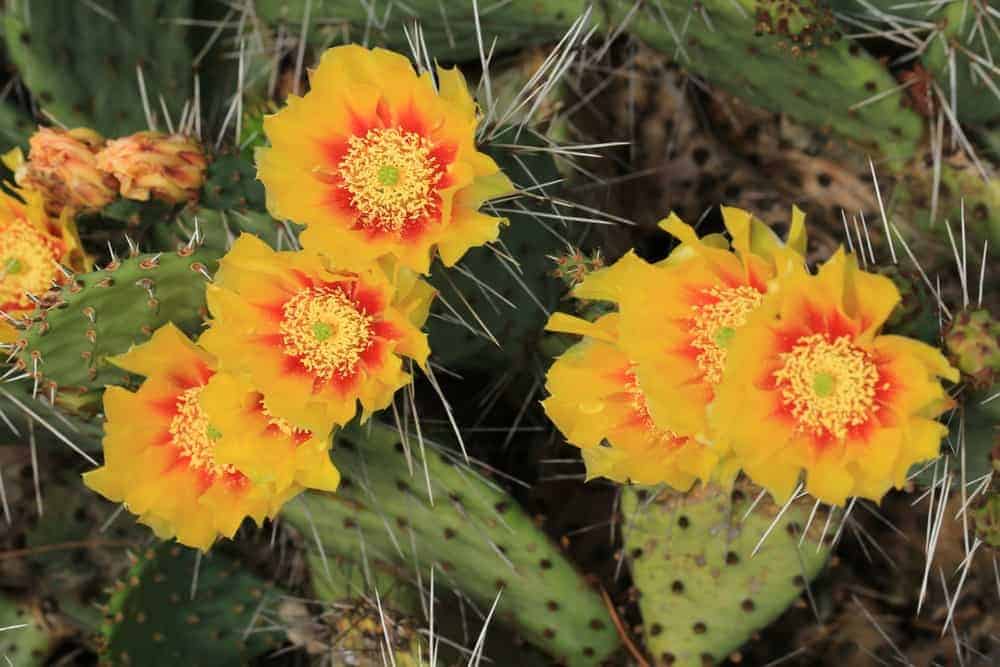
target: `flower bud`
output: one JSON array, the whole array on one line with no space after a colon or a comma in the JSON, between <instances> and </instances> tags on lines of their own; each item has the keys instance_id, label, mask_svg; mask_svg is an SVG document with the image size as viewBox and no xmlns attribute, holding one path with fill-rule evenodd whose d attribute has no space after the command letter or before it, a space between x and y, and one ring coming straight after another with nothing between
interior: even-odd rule
<instances>
[{"instance_id":1,"label":"flower bud","mask_svg":"<svg viewBox=\"0 0 1000 667\"><path fill-rule=\"evenodd\" d=\"M153 198L173 204L186 202L196 198L205 178L207 160L201 147L196 140L180 134L166 135L158 132L144 131L119 139L109 141L106 146L97 156L98 167L116 178L120 185L119 192L123 197L143 201Z\"/></svg>"},{"instance_id":2,"label":"flower bud","mask_svg":"<svg viewBox=\"0 0 1000 667\"><path fill-rule=\"evenodd\" d=\"M43 196L47 213L57 217L65 207L74 212L96 211L115 199L117 183L114 178L98 169L95 156L104 144L104 137L86 127L69 130L41 127L29 140L29 154L27 162L18 154L13 157L15 180L20 186L37 191Z\"/></svg>"}]
</instances>

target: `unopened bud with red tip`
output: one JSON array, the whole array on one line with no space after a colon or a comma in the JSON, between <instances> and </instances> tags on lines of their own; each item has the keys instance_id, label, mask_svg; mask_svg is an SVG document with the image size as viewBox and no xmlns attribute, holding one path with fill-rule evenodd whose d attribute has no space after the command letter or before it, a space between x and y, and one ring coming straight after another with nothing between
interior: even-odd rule
<instances>
[{"instance_id":1,"label":"unopened bud with red tip","mask_svg":"<svg viewBox=\"0 0 1000 667\"><path fill-rule=\"evenodd\" d=\"M68 130L41 127L30 137L28 159L24 160L18 149L5 157L5 163L15 171L15 179L19 186L39 192L44 199L46 211L51 215L58 216L65 208L75 212L91 212L101 209L115 199L118 184L112 176L97 169L96 153L103 147L105 140L100 134L85 127Z\"/></svg>"},{"instance_id":2,"label":"unopened bud with red tip","mask_svg":"<svg viewBox=\"0 0 1000 667\"><path fill-rule=\"evenodd\" d=\"M120 194L125 198L143 201L153 198L173 204L182 203L196 199L205 178L207 159L201 146L195 139L179 134L167 135L159 132L143 131L120 139L109 141L106 146L97 156L97 163L100 169L113 175L120 184Z\"/></svg>"}]
</instances>

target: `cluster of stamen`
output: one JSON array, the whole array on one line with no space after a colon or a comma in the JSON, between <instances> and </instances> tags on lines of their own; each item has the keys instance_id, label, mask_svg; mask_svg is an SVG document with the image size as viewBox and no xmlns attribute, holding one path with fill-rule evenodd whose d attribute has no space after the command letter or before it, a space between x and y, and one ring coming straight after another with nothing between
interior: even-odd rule
<instances>
[{"instance_id":1,"label":"cluster of stamen","mask_svg":"<svg viewBox=\"0 0 1000 667\"><path fill-rule=\"evenodd\" d=\"M625 389L630 399L630 406L638 421L649 434L652 440L666 447L672 447L678 445L679 437L673 431L659 427L654 421L650 413L645 395L639 384L634 369L630 368L626 374Z\"/></svg>"},{"instance_id":2,"label":"cluster of stamen","mask_svg":"<svg viewBox=\"0 0 1000 667\"><path fill-rule=\"evenodd\" d=\"M712 385L720 383L727 356L727 348L738 328L745 324L749 314L762 303L764 295L753 287L743 285L729 288L713 287L701 291L704 296L711 297L714 301L693 307L693 313L690 319L692 339L691 345L698 351L696 361L704 376L705 381Z\"/></svg>"},{"instance_id":3,"label":"cluster of stamen","mask_svg":"<svg viewBox=\"0 0 1000 667\"><path fill-rule=\"evenodd\" d=\"M58 274L57 259L47 238L26 223L21 222L0 228L0 304L15 304L19 307L26 308L31 306L31 302L25 294L29 293L39 295L47 291Z\"/></svg>"},{"instance_id":4,"label":"cluster of stamen","mask_svg":"<svg viewBox=\"0 0 1000 667\"><path fill-rule=\"evenodd\" d=\"M431 211L433 190L440 179L439 165L431 153L432 145L426 138L416 133L394 128L373 128L364 136L354 136L349 139L347 152L337 168L344 188L351 196L351 203L360 215L360 224L364 227L393 232L401 230L408 222L422 218Z\"/></svg>"},{"instance_id":5,"label":"cluster of stamen","mask_svg":"<svg viewBox=\"0 0 1000 667\"><path fill-rule=\"evenodd\" d=\"M188 460L189 467L195 470L204 470L215 476L238 473L237 469L229 464L219 464L214 457L214 441L221 436L210 423L200 404L200 397L204 387L198 386L183 391L176 400L176 413L172 419L168 429L173 443Z\"/></svg>"},{"instance_id":6,"label":"cluster of stamen","mask_svg":"<svg viewBox=\"0 0 1000 667\"><path fill-rule=\"evenodd\" d=\"M306 437L310 435L309 430L294 426L285 419L274 415L269 411L265 405L262 396L258 404L260 411L267 420L268 425L274 427L282 434L287 437L294 438Z\"/></svg>"},{"instance_id":7,"label":"cluster of stamen","mask_svg":"<svg viewBox=\"0 0 1000 667\"><path fill-rule=\"evenodd\" d=\"M353 373L363 353L373 342L372 324L374 320L373 316L366 313L338 286L328 287L305 288L287 301L283 307L283 318L280 326L285 354L297 357L301 364L316 377L327 381L334 376L347 377Z\"/></svg>"},{"instance_id":8,"label":"cluster of stamen","mask_svg":"<svg viewBox=\"0 0 1000 667\"><path fill-rule=\"evenodd\" d=\"M819 436L829 435L840 440L845 437L849 429L864 424L879 407L874 400L880 378L879 373L869 354L853 345L849 337L842 336L832 340L825 334L813 334L799 339L791 350L780 355L783 365L773 375L785 406L797 420L800 430Z\"/></svg>"}]
</instances>

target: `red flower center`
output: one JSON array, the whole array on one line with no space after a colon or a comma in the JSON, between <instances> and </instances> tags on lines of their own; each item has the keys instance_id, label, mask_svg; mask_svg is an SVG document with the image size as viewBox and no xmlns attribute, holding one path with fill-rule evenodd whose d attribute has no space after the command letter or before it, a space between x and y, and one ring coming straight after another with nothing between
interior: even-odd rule
<instances>
[{"instance_id":1,"label":"red flower center","mask_svg":"<svg viewBox=\"0 0 1000 667\"><path fill-rule=\"evenodd\" d=\"M837 439L843 439L850 429L864 424L878 408L875 399L880 379L878 368L867 352L855 346L848 336L833 338L825 334L812 334L798 339L790 351L781 354L782 366L774 372L775 382L785 407L798 422L799 429L817 436L831 436Z\"/></svg>"},{"instance_id":2,"label":"red flower center","mask_svg":"<svg viewBox=\"0 0 1000 667\"><path fill-rule=\"evenodd\" d=\"M444 173L430 141L418 133L397 128L372 128L363 136L353 136L348 140L347 151L339 163L340 188L349 196L351 206L357 211L359 224L362 228L388 232L399 232L409 225L425 218L435 211L438 201L435 191Z\"/></svg>"},{"instance_id":3,"label":"red flower center","mask_svg":"<svg viewBox=\"0 0 1000 667\"><path fill-rule=\"evenodd\" d=\"M282 309L283 317L280 327L285 353L298 359L302 366L316 377L327 380L335 376L346 377L352 375L363 354L373 342L375 333L373 329L374 317L368 313L339 286L318 286L301 290L285 303Z\"/></svg>"}]
</instances>

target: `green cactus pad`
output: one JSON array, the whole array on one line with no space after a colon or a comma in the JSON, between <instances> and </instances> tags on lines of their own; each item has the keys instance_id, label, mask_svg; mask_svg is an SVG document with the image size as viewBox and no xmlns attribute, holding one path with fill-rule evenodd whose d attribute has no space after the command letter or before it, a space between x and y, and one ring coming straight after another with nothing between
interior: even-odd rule
<instances>
[{"instance_id":1,"label":"green cactus pad","mask_svg":"<svg viewBox=\"0 0 1000 667\"><path fill-rule=\"evenodd\" d=\"M196 588L192 586L196 563L196 551L172 544L164 543L139 557L126 577L114 586L107 605L107 618L102 629L101 663L107 665L133 665L145 667L174 667L178 665L213 667L235 667L246 664L250 658L277 646L277 633L247 632L254 626L258 611L269 588L266 584L219 553L203 557L198 567Z\"/></svg>"},{"instance_id":2,"label":"green cactus pad","mask_svg":"<svg viewBox=\"0 0 1000 667\"><path fill-rule=\"evenodd\" d=\"M193 3L189 0L105 0L99 4L105 10L103 14L94 10L94 3L35 0L30 3L8 3L3 17L7 51L41 108L66 126L89 126L107 135L122 135L147 128L136 68L141 64L148 102L159 116L159 95L163 97L175 119L185 101L190 99L193 84L192 55L187 36L188 28L175 19L191 18Z\"/></svg>"},{"instance_id":3,"label":"green cactus pad","mask_svg":"<svg viewBox=\"0 0 1000 667\"><path fill-rule=\"evenodd\" d=\"M39 388L49 395L55 389L81 393L102 389L105 385L122 381L125 373L107 362L107 357L125 352L133 345L143 342L159 327L170 321L191 334L199 329L205 312L204 289L208 275L214 270L220 253L207 249L182 248L176 252L137 256L119 261L101 270L77 275L65 286L47 295L20 336L17 363L37 379Z\"/></svg>"},{"instance_id":4,"label":"green cactus pad","mask_svg":"<svg viewBox=\"0 0 1000 667\"><path fill-rule=\"evenodd\" d=\"M809 502L793 504L780 519L756 555L750 555L780 509L765 499L743 520L752 500L742 491L730 494L713 487L698 488L686 494L664 493L650 502L645 499L645 491L629 486L623 492L622 509L626 522L623 532L627 553L631 556L633 580L641 594L640 601L647 650L655 660L678 667L702 665L705 657L718 662L740 647L756 631L771 623L803 592L804 586L822 570L830 553L826 547L816 550L823 519L815 520L802 546L797 545L813 504Z\"/></svg>"},{"instance_id":5,"label":"green cactus pad","mask_svg":"<svg viewBox=\"0 0 1000 667\"><path fill-rule=\"evenodd\" d=\"M290 24L293 31L299 32L309 5L309 40L319 45L333 43L342 33L345 22L351 26L350 36L354 41L376 43L404 53L409 52L404 29L419 21L427 45L433 45L432 56L444 62L459 62L479 59L479 50L472 2L468 0L412 0L393 7L391 13L378 6L374 22L367 6L361 3L337 3L312 0L257 0L255 7L258 16L273 26L283 23ZM552 0L545 2L530 0L513 0L501 3L479 2L480 19L485 49L489 49L494 35L502 36L499 50L509 50L558 39L586 5L578 0Z\"/></svg>"},{"instance_id":6,"label":"green cactus pad","mask_svg":"<svg viewBox=\"0 0 1000 667\"><path fill-rule=\"evenodd\" d=\"M192 237L197 227L200 243L203 248L224 252L228 251L235 239L244 233L252 234L260 238L273 247L283 249L289 249L288 234L278 243L284 225L271 218L269 214L250 210L218 210L203 207L188 209L174 219L155 225L151 230L151 241L156 247L173 248ZM294 234L294 223L287 223Z\"/></svg>"},{"instance_id":7,"label":"green cactus pad","mask_svg":"<svg viewBox=\"0 0 1000 667\"><path fill-rule=\"evenodd\" d=\"M28 114L9 103L2 103L0 107L0 139L2 139L5 152L11 146L20 146L27 149L29 136L34 132L36 125Z\"/></svg>"},{"instance_id":8,"label":"green cactus pad","mask_svg":"<svg viewBox=\"0 0 1000 667\"><path fill-rule=\"evenodd\" d=\"M531 200L495 203L503 212L492 211L489 203L482 208L485 213L508 218L509 224L500 232L500 243L495 248L479 247L471 249L459 263L460 269L447 269L437 262L432 268L431 281L440 294L435 312L428 324L430 344L436 361L453 368L494 368L498 365L521 361L533 354L549 314L555 309L561 290L559 283L551 278L552 262L548 257L565 251L557 237L547 228L562 229L562 223L550 217L531 217L532 210L551 217L556 206L541 207ZM560 175L550 154L530 150L530 146L542 146L541 140L526 130L515 141L513 127L500 133L494 143L511 146L516 144L527 148L484 147L516 186L527 188L559 179ZM546 193L553 196L558 186L549 186ZM522 205L525 213L508 213ZM495 338L496 343L485 333L484 328ZM463 274L463 269L476 279ZM562 209L565 215L575 214Z\"/></svg>"},{"instance_id":9,"label":"green cactus pad","mask_svg":"<svg viewBox=\"0 0 1000 667\"><path fill-rule=\"evenodd\" d=\"M0 658L5 658L15 665L28 667L32 665L42 665L53 647L53 640L32 611L4 594L0 597Z\"/></svg>"},{"instance_id":10,"label":"green cactus pad","mask_svg":"<svg viewBox=\"0 0 1000 667\"><path fill-rule=\"evenodd\" d=\"M239 154L223 154L215 157L207 169L205 183L202 190L201 203L208 208L219 209L236 209L242 211L249 209L264 211L265 195L263 184L256 177L256 170L252 162Z\"/></svg>"},{"instance_id":11,"label":"green cactus pad","mask_svg":"<svg viewBox=\"0 0 1000 667\"><path fill-rule=\"evenodd\" d=\"M597 665L620 647L618 637L601 598L518 506L515 500L442 453L430 450L422 460L415 437L411 434L414 475L410 474L399 435L392 429L372 424L369 430L346 429L334 445L333 458L344 479L336 494L311 493L287 505L282 516L311 539L314 527L321 539L331 572L336 572L332 559L339 556L383 570L413 582L419 573L425 585L433 567L438 590L461 590L485 615L499 590L503 590L494 621L511 625L526 639L568 665ZM424 476L424 460L433 492L433 505L429 498ZM313 573L314 579L327 575L322 567Z\"/></svg>"},{"instance_id":12,"label":"green cactus pad","mask_svg":"<svg viewBox=\"0 0 1000 667\"><path fill-rule=\"evenodd\" d=\"M854 42L839 38L829 10L817 0L706 0L696 4L685 2L654 3L637 13L630 24L631 31L652 47L677 56L678 63L698 75L757 106L783 113L814 128L825 128L891 158L903 160L913 154L923 133L924 122L916 113L901 106L906 91L897 91L861 107L862 102L899 86L888 70ZM610 3L612 21L621 21L634 4L629 0L615 0ZM679 44L674 36L683 33L684 37Z\"/></svg>"}]
</instances>

